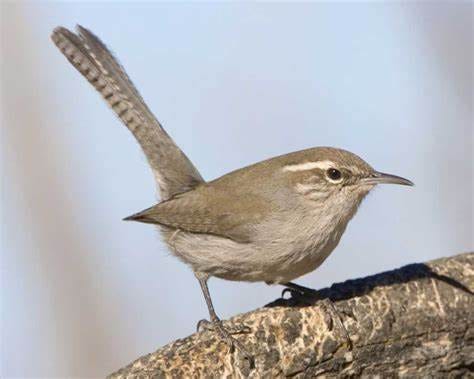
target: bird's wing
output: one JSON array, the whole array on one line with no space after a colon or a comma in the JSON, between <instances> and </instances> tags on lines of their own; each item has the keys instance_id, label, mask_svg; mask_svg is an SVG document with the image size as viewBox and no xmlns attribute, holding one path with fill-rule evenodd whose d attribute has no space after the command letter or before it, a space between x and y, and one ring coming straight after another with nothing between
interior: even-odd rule
<instances>
[{"instance_id":1,"label":"bird's wing","mask_svg":"<svg viewBox=\"0 0 474 379\"><path fill-rule=\"evenodd\" d=\"M93 85L135 137L143 150L155 176L163 200L165 200L176 194L188 191L204 181L199 172L166 132L144 102L141 96L118 61L99 38L83 27L77 25L78 35L60 26L54 30L51 37L53 41L74 67Z\"/></svg>"},{"instance_id":2,"label":"bird's wing","mask_svg":"<svg viewBox=\"0 0 474 379\"><path fill-rule=\"evenodd\" d=\"M251 241L258 224L263 221L270 212L270 207L269 203L256 194L239 192L231 193L203 185L192 191L177 196L167 201L162 202L141 212L128 217L124 220L130 220L166 226L190 232L216 235L227 238L243 243Z\"/></svg>"}]
</instances>

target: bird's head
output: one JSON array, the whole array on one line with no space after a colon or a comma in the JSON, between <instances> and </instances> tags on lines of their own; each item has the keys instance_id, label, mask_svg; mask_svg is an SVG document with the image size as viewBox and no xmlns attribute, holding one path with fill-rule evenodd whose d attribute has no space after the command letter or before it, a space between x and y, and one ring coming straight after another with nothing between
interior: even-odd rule
<instances>
[{"instance_id":1,"label":"bird's head","mask_svg":"<svg viewBox=\"0 0 474 379\"><path fill-rule=\"evenodd\" d=\"M298 195L315 205L319 205L325 208L332 206L340 212L341 208L350 210L356 207L372 188L379 184L395 184L412 186L413 184L410 180L394 175L377 171L357 155L345 150L327 147L318 147L287 155L281 169L283 174Z\"/></svg>"}]
</instances>

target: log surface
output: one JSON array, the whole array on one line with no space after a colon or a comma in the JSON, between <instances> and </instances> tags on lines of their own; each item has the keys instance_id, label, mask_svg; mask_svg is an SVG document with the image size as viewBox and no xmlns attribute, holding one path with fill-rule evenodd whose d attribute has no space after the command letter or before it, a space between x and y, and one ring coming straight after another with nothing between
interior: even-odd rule
<instances>
[{"instance_id":1,"label":"log surface","mask_svg":"<svg viewBox=\"0 0 474 379\"><path fill-rule=\"evenodd\" d=\"M254 311L236 316L225 322L226 326L248 326L252 333L234 335L255 358L255 368L237 352L230 353L226 344L212 331L204 331L173 342L137 360L109 376L111 378L212 377L269 377L352 377L380 375L384 377L428 377L443 378L474 377L474 252L420 264L413 264L391 271L364 278L337 284L320 291L321 296L331 299L350 337L352 348L348 343L341 328L320 301L302 298L280 299Z\"/></svg>"}]
</instances>

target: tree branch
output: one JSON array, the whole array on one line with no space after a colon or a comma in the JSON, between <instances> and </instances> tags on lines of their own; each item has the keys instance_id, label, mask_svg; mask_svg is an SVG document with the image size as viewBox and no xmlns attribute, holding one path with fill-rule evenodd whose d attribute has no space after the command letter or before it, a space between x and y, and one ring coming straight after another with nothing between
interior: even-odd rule
<instances>
[{"instance_id":1,"label":"tree branch","mask_svg":"<svg viewBox=\"0 0 474 379\"><path fill-rule=\"evenodd\" d=\"M237 352L230 353L227 345L211 331L204 331L174 342L138 359L110 376L110 378L151 377L188 377L192 375L202 377L310 377L319 375L344 377L379 374L412 377L460 377L474 371L474 252L420 264L412 264L399 269L335 285L320 291L321 296L332 300L349 335L353 346L349 348L343 332L320 302L309 299L279 299L268 305L252 312L236 316L225 322L225 326L246 325L253 332L235 336L255 357L255 369Z\"/></svg>"}]
</instances>

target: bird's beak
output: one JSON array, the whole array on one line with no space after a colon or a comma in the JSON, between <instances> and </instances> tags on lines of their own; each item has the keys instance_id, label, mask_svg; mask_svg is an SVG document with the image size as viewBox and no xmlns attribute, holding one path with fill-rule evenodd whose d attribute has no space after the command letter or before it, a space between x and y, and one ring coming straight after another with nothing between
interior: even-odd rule
<instances>
[{"instance_id":1,"label":"bird's beak","mask_svg":"<svg viewBox=\"0 0 474 379\"><path fill-rule=\"evenodd\" d=\"M393 184L413 186L415 184L409 180L402 177L390 174L380 172L376 172L372 173L369 177L362 179L362 182L366 184Z\"/></svg>"}]
</instances>

